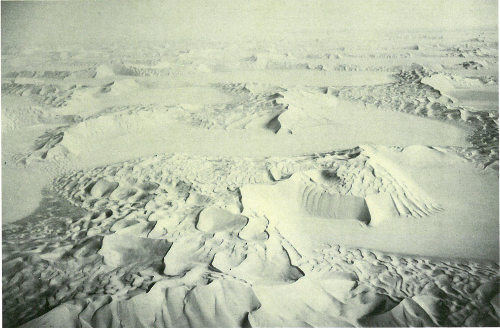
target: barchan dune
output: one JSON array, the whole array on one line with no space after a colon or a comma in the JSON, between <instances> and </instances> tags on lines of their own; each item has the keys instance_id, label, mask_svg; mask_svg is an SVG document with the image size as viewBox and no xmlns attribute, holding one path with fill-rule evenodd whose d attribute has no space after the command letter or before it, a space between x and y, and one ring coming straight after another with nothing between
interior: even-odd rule
<instances>
[{"instance_id":1,"label":"barchan dune","mask_svg":"<svg viewBox=\"0 0 500 328\"><path fill-rule=\"evenodd\" d=\"M498 56L497 3L493 1L280 1L215 1L113 2L2 2L2 176L3 324L7 327L217 327L499 326L498 115Z\"/></svg>"}]
</instances>

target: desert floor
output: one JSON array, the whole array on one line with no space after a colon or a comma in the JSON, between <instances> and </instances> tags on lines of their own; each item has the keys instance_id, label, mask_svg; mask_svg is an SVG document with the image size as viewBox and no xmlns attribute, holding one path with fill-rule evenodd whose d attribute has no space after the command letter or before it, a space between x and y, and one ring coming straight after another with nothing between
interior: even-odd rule
<instances>
[{"instance_id":1,"label":"desert floor","mask_svg":"<svg viewBox=\"0 0 500 328\"><path fill-rule=\"evenodd\" d=\"M5 326L56 327L410 326L497 326L499 318L498 181L498 32L494 30L403 32L345 37L327 30L320 34L296 34L294 38L234 42L178 41L132 45L122 42L94 46L24 47L2 42L2 177L3 321Z\"/></svg>"}]
</instances>

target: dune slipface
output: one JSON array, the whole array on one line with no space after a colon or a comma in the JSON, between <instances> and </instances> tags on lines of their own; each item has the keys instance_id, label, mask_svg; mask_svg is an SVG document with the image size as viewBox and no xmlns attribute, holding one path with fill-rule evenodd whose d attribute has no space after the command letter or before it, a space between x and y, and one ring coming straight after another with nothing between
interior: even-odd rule
<instances>
[{"instance_id":1,"label":"dune slipface","mask_svg":"<svg viewBox=\"0 0 500 328\"><path fill-rule=\"evenodd\" d=\"M331 219L348 219L357 220L368 223L370 222L370 215L365 200L359 197L353 196L343 196L331 194L326 191L312 187L306 185L299 193L300 204L307 213L311 215Z\"/></svg>"},{"instance_id":2,"label":"dune slipface","mask_svg":"<svg viewBox=\"0 0 500 328\"><path fill-rule=\"evenodd\" d=\"M4 327L193 327L318 327L499 326L498 105L498 3L483 1L334 1L194 0L187 2L159 2L2 2L2 86L1 90L2 178L2 315Z\"/></svg>"}]
</instances>

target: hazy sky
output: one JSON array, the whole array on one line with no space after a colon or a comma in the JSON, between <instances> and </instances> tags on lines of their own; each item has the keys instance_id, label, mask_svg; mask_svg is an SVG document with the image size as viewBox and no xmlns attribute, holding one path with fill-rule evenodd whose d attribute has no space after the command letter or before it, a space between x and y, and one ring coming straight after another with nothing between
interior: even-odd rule
<instances>
[{"instance_id":1,"label":"hazy sky","mask_svg":"<svg viewBox=\"0 0 500 328\"><path fill-rule=\"evenodd\" d=\"M341 0L289 0L285 1L261 0L210 0L122 1L108 0L104 1L33 2L2 2L2 37L4 41L16 41L23 43L34 40L58 42L76 40L101 40L120 39L125 40L158 39L207 38L226 39L260 36L270 33L276 34L308 29L365 30L418 29L464 29L474 27L496 27L498 20L498 0Z\"/></svg>"}]
</instances>

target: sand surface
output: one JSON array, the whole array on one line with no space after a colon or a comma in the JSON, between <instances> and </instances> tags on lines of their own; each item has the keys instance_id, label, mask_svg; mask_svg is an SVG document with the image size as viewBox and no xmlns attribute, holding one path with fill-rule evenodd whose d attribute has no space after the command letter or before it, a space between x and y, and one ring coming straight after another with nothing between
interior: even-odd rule
<instances>
[{"instance_id":1,"label":"sand surface","mask_svg":"<svg viewBox=\"0 0 500 328\"><path fill-rule=\"evenodd\" d=\"M115 28L103 18L116 13L105 5L89 4L88 18L75 13L72 21L63 15L82 4L2 4L2 19L6 24L2 47L2 176L3 324L7 327L195 327L499 326L498 107L498 31L479 24L490 5L473 1L478 11L461 15L414 7L415 16L442 23L426 26L394 1L390 18L407 18L407 30L381 29L375 18L385 9L370 4L371 16L347 4L293 5L282 3L271 16L266 5L239 4L250 11L244 17L235 5L208 7L200 2L193 10L180 3L176 14L137 5L132 12L152 19L146 23L117 8ZM363 20L379 29L341 30L342 22ZM204 11L215 20L212 27L207 16L192 26L178 17L192 18ZM438 24L457 21L463 16L463 30L445 30ZM88 25L88 35L78 35L70 27L73 21ZM146 30L157 36L168 27L165 39L148 39ZM43 21L58 18L53 29L61 32L51 32ZM337 26L318 13L325 11L337 18ZM236 26L234 31L222 30L221 20ZM236 24L243 16L255 30ZM265 33L257 22L269 24ZM99 39L108 32L109 43ZM454 10L466 10L461 3ZM445 1L442 8L453 8Z\"/></svg>"}]
</instances>

